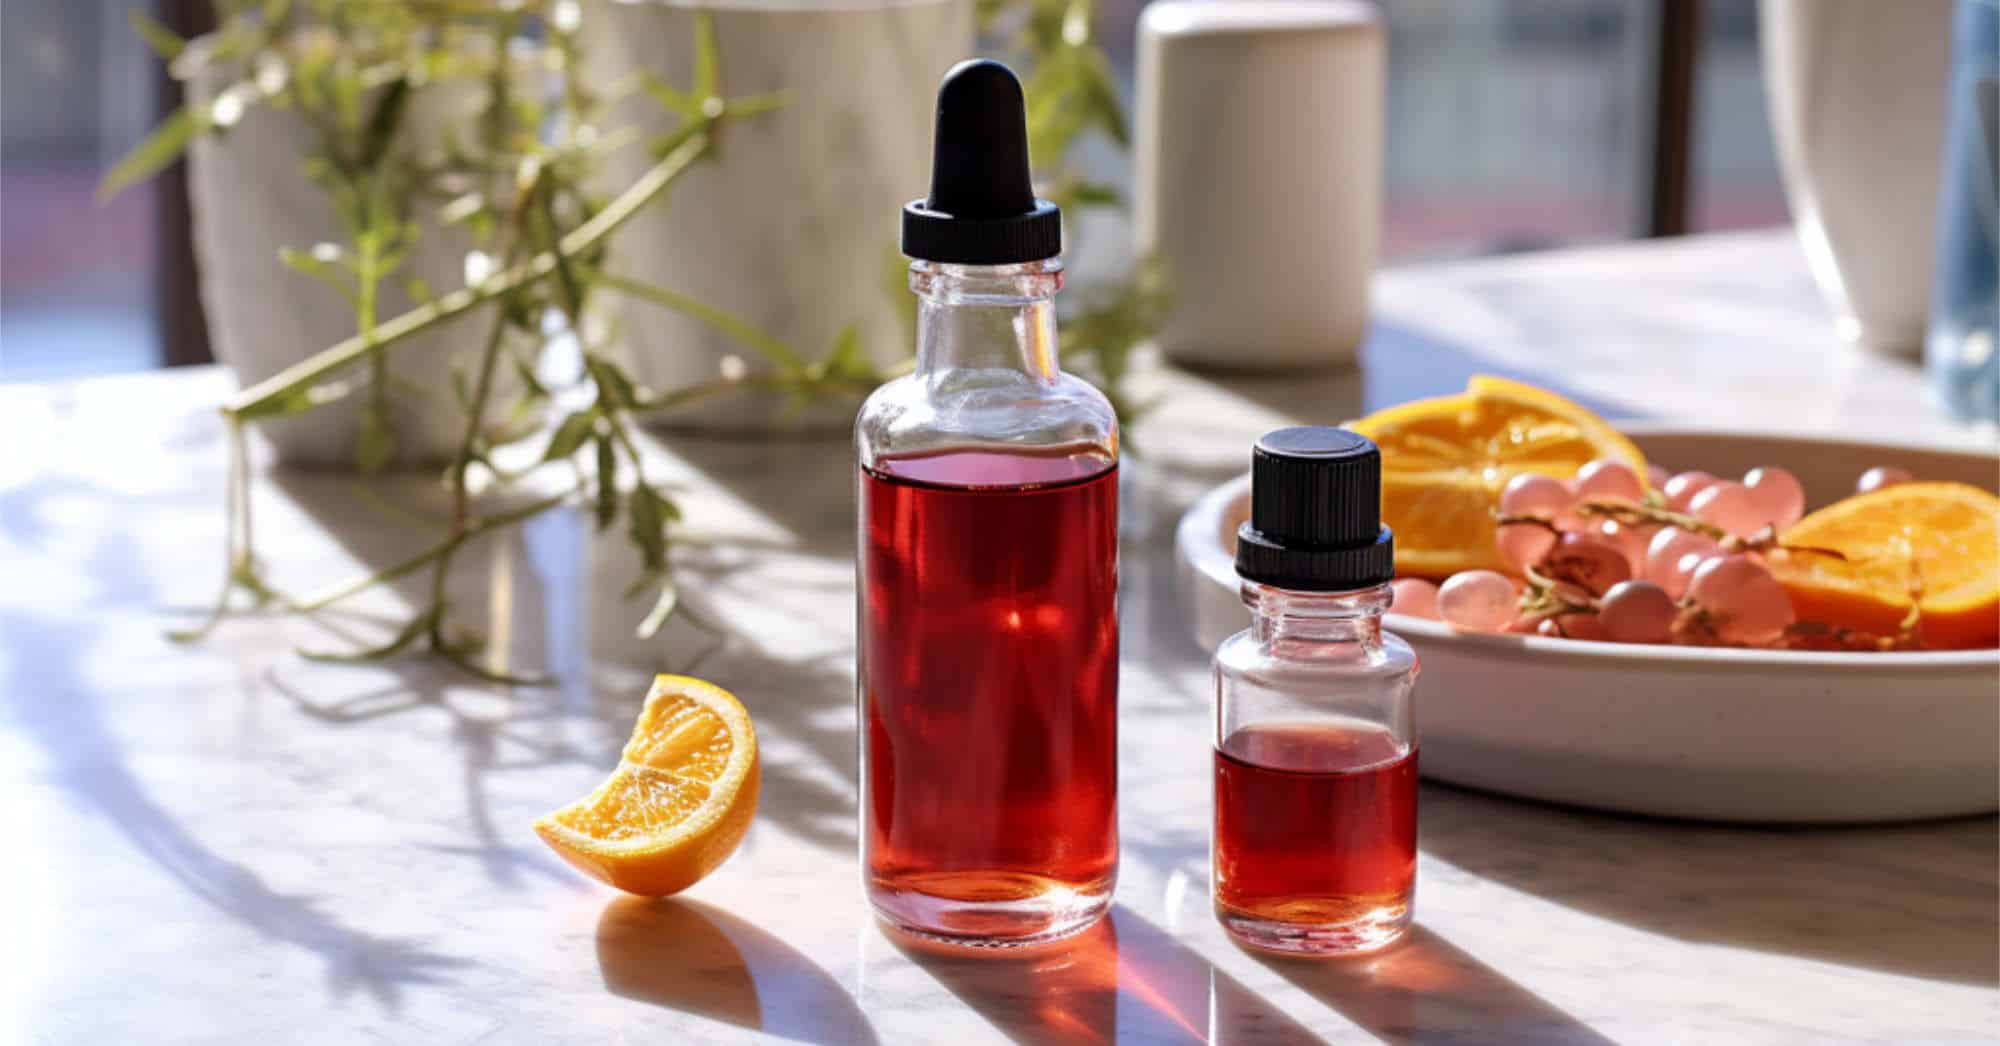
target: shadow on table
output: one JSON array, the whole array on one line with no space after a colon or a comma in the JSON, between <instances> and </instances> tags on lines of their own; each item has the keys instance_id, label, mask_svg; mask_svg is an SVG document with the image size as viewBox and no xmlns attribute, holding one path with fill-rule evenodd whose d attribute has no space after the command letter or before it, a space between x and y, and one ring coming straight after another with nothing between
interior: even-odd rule
<instances>
[{"instance_id":1,"label":"shadow on table","mask_svg":"<svg viewBox=\"0 0 2000 1046\"><path fill-rule=\"evenodd\" d=\"M747 922L704 904L683 899L650 899L625 896L610 900L600 917L596 936L597 954L606 987L614 994L786 1039L840 1046L874 1046L878 1038L850 994L811 960L783 941Z\"/></svg>"},{"instance_id":2,"label":"shadow on table","mask_svg":"<svg viewBox=\"0 0 2000 1046\"><path fill-rule=\"evenodd\" d=\"M1384 1043L1485 1042L1501 1041L1546 1044L1605 1044L1611 1041L1420 924L1402 942L1376 954L1340 960L1287 959L1252 952L1261 961Z\"/></svg>"},{"instance_id":3,"label":"shadow on table","mask_svg":"<svg viewBox=\"0 0 2000 1046\"><path fill-rule=\"evenodd\" d=\"M749 543L716 550L690 548L680 566L686 620L674 621L655 639L640 640L632 632L647 606L624 601L620 594L638 566L620 527L599 537L582 511L564 506L465 546L446 588L456 626L482 632L489 649L481 655L487 669L552 676L552 687L509 687L482 682L413 651L357 671L284 660L267 675L272 686L309 715L335 726L396 714L449 714L464 757L471 845L499 885L508 885L519 868L547 866L535 847L524 851L501 840L484 811L483 776L497 770L556 762L614 765L654 672L698 672L736 689L769 739L764 766L765 820L818 845L847 852L853 845L852 802L838 782L853 780L852 683L848 656L779 658L768 651L784 637L732 635L700 627L712 598L753 601L760 581L741 572ZM367 490L350 474L275 469L259 477L320 527L365 573L400 563L442 532L444 504L433 475L401 475L370 479ZM316 615L314 649L359 649L392 636L396 623L359 620L343 610ZM386 583L408 608L430 604L430 573L427 567ZM493 514L534 500L526 491L502 491L483 496L476 511ZM594 736L580 738L572 723L580 718L596 722Z\"/></svg>"},{"instance_id":4,"label":"shadow on table","mask_svg":"<svg viewBox=\"0 0 2000 1046\"><path fill-rule=\"evenodd\" d=\"M1014 1042L1060 1046L1128 1041L1150 1043L1321 1043L1323 1039L1127 907L1119 904L1099 923L1078 936L1046 946L983 954L949 949L884 929L896 947Z\"/></svg>"},{"instance_id":5,"label":"shadow on table","mask_svg":"<svg viewBox=\"0 0 2000 1046\"><path fill-rule=\"evenodd\" d=\"M38 775L70 794L77 810L97 814L138 855L200 903L265 940L301 949L322 961L328 996L339 999L358 991L374 999L387 1013L399 1011L406 991L452 982L468 960L432 949L419 939L379 935L345 921L335 906L267 881L253 863L216 846L176 815L174 804L155 793L154 780L135 768L125 739L135 713L93 671L104 659L131 653L106 651L107 622L136 607L156 606L162 597L146 580L151 573L132 542L104 536L94 541L79 561L93 583L72 595L81 602L28 611L0 606L0 632L10 656L0 656L0 711L12 734L42 753ZM0 532L19 534L30 548L39 543L34 522L45 499L106 496L101 491L63 478L0 498ZM173 796L187 792L191 779L168 775ZM174 507L127 501L124 511L143 512Z\"/></svg>"},{"instance_id":6,"label":"shadow on table","mask_svg":"<svg viewBox=\"0 0 2000 1046\"><path fill-rule=\"evenodd\" d=\"M1480 877L1653 933L1697 942L1752 949L1924 978L1988 986L2000 984L2000 960L1992 936L2000 915L1995 853L2000 847L2000 818L1982 817L1915 824L1853 827L1742 827L1623 817L1495 797L1442 785L1425 784L1419 843L1424 852Z\"/></svg>"}]
</instances>

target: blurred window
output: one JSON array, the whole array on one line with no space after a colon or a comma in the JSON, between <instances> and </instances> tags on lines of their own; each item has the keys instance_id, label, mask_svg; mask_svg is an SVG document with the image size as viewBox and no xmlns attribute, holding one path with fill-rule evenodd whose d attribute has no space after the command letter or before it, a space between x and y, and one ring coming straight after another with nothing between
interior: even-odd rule
<instances>
[{"instance_id":1,"label":"blurred window","mask_svg":"<svg viewBox=\"0 0 2000 1046\"><path fill-rule=\"evenodd\" d=\"M124 4L92 0L7 0L5 32L0 34L0 381L34 380L155 367L161 360L154 292L157 191L141 185L102 205L94 196L100 172L144 136L156 118L158 65L127 23Z\"/></svg>"},{"instance_id":2,"label":"blurred window","mask_svg":"<svg viewBox=\"0 0 2000 1046\"><path fill-rule=\"evenodd\" d=\"M1649 232L1662 15L1676 0L1380 0L1390 44L1384 250L1388 263L1627 239ZM163 358L158 286L191 294L185 272L161 272L157 239L185 218L184 201L155 185L136 187L105 205L94 199L99 172L142 137L159 112L159 66L126 24L125 4L100 0L8 0L7 29L0 37L0 381L36 380L157 366ZM1779 224L1787 220L1766 120L1753 0L1699 0L1686 174L1687 228L1700 231ZM1134 24L1143 0L1097 0L1100 33L1130 97ZM1107 179L1127 178L1128 159L1100 143L1089 144L1084 163ZM1093 237L1093 255L1113 245Z\"/></svg>"}]
</instances>

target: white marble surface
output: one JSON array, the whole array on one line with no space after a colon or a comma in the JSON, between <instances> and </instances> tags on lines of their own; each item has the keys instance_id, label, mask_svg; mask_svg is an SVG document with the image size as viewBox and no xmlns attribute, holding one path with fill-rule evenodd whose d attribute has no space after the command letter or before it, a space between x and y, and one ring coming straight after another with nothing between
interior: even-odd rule
<instances>
[{"instance_id":1,"label":"white marble surface","mask_svg":"<svg viewBox=\"0 0 2000 1046\"><path fill-rule=\"evenodd\" d=\"M458 586L461 614L493 636L511 665L556 671L560 687L503 694L412 660L361 669L310 665L291 651L370 631L404 596L386 592L319 621L237 620L191 649L162 638L219 580L221 440L212 405L229 383L212 369L0 391L0 924L0 1040L34 1042L1185 1042L1987 1042L2000 1022L1994 819L1842 831L1741 829L1611 818L1431 786L1423 792L1418 929L1408 945L1371 960L1313 967L1262 961L1227 944L1206 905L1207 701L1203 654L1182 636L1168 574L1171 523L1195 492L1241 466L1248 439L1285 416L1328 422L1389 401L1456 389L1475 368L1549 379L1613 410L1749 428L1848 431L1931 443L1992 444L1931 418L1912 368L1842 352L1789 237L1762 235L1405 270L1382 276L1366 369L1342 376L1219 382L1157 370L1146 380L1169 397L1134 435L1149 456L1128 469L1123 710L1123 873L1111 921L1073 947L1027 960L967 960L906 952L873 928L860 901L854 861L849 470L840 442L676 442L660 466L682 482L695 537L682 551L691 603L729 631L720 641L683 624L650 645L627 638L637 611L615 598L630 555L566 513L476 549ZM696 660L753 709L766 755L763 810L744 849L678 903L631 902L578 877L544 851L527 826L534 816L586 790L613 761L650 671ZM257 526L280 585L303 591L408 550L408 522L337 474L285 474L261 487Z\"/></svg>"}]
</instances>

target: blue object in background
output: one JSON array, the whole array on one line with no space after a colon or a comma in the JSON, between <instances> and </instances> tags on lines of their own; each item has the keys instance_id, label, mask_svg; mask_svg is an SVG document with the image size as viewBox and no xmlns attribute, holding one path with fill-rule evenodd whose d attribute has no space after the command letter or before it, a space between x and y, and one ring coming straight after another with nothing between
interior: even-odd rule
<instances>
[{"instance_id":1,"label":"blue object in background","mask_svg":"<svg viewBox=\"0 0 2000 1046\"><path fill-rule=\"evenodd\" d=\"M1959 0L1955 16L1951 82L1938 225L1938 260L1925 356L1934 390L1947 411L1960 420L2000 422L2000 282L1996 198L2000 196L2000 0Z\"/></svg>"}]
</instances>

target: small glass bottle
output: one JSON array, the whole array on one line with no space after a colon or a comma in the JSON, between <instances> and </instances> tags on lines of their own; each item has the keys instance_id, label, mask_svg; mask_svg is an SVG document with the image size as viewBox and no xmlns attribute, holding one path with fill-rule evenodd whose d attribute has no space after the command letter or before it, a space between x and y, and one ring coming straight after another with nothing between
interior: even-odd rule
<instances>
[{"instance_id":1,"label":"small glass bottle","mask_svg":"<svg viewBox=\"0 0 2000 1046\"><path fill-rule=\"evenodd\" d=\"M953 68L940 89L931 195L905 208L903 244L919 306L916 370L871 394L856 422L859 499L857 705L861 731L860 834L866 894L879 917L899 931L982 948L1030 944L1076 933L1096 921L1109 904L1117 866L1117 426L1114 411L1098 390L1059 369L1053 299L1061 284L1059 213L1030 189L1021 86L1002 65L979 60Z\"/></svg>"},{"instance_id":2,"label":"small glass bottle","mask_svg":"<svg viewBox=\"0 0 2000 1046\"><path fill-rule=\"evenodd\" d=\"M1268 433L1253 449L1252 511L1238 535L1237 570L1254 624L1222 643L1215 656L1216 720L1214 763L1213 890L1217 918L1236 939L1256 948L1297 955L1340 955L1379 949L1404 934L1411 920L1416 864L1417 753L1412 694L1419 664L1410 646L1380 626L1391 599L1393 536L1380 522L1380 453L1368 439L1343 429L1301 426Z\"/></svg>"}]
</instances>

